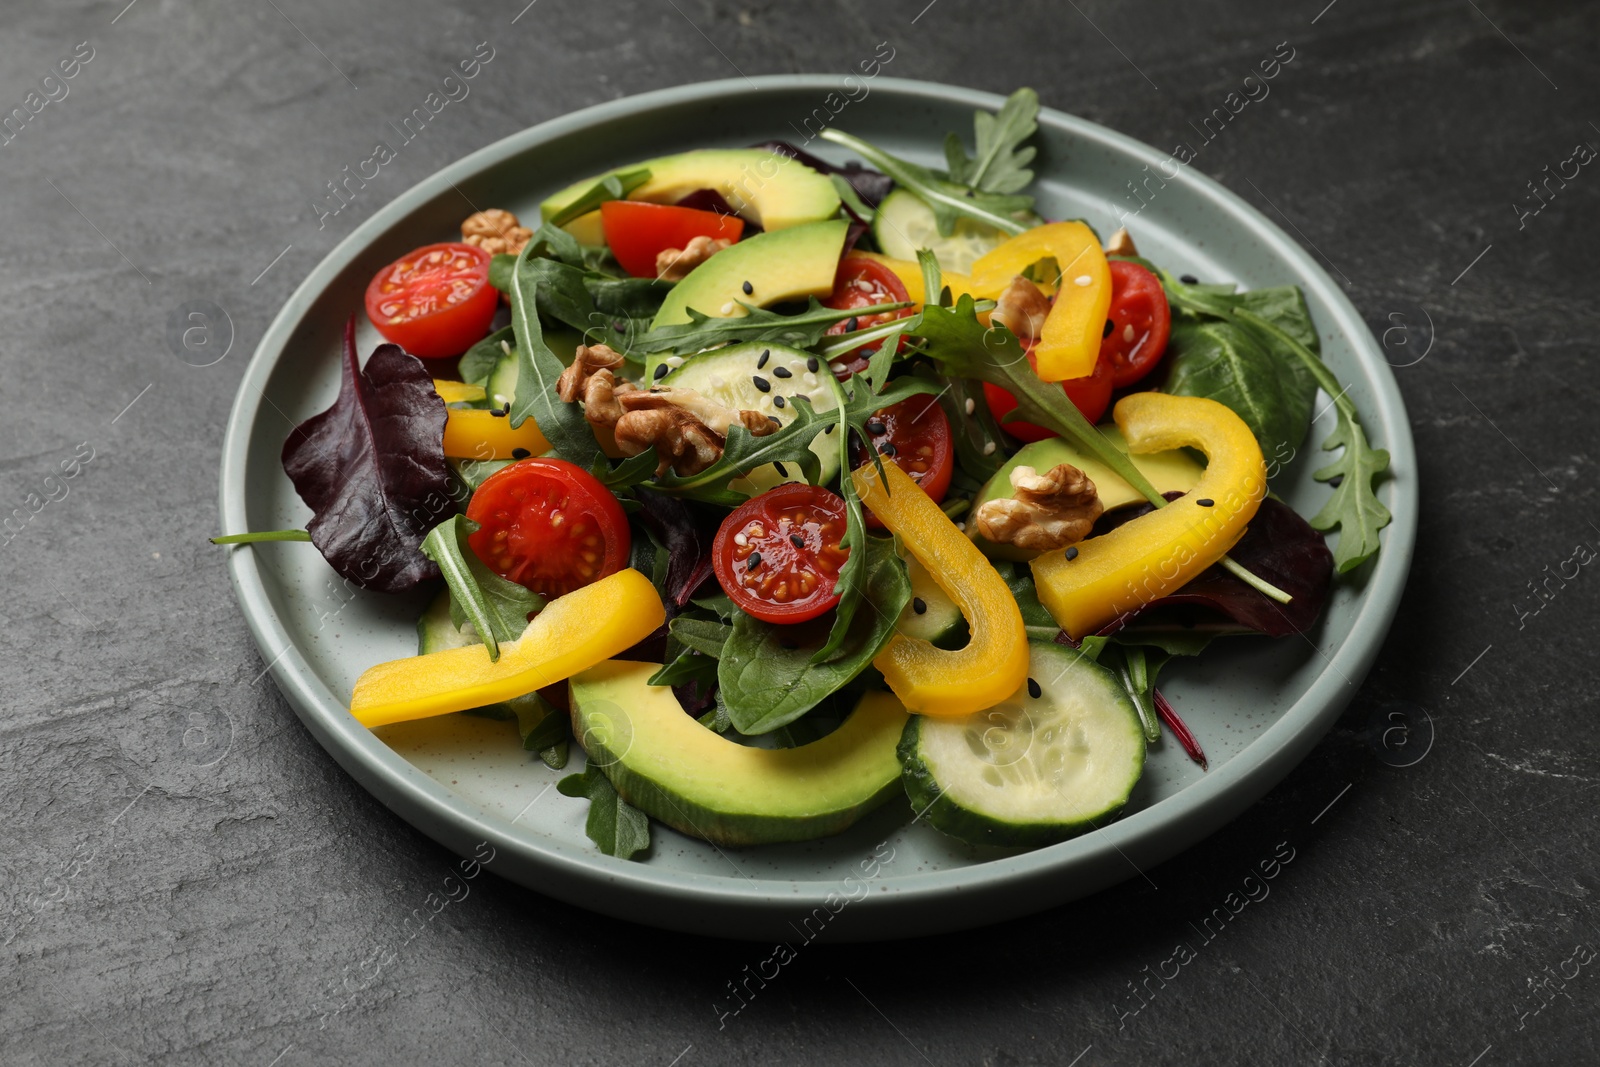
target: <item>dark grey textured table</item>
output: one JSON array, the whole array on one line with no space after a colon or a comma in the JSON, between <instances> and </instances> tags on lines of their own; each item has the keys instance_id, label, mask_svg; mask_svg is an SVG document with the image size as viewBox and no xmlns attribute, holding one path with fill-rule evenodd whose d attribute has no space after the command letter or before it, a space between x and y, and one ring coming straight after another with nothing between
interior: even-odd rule
<instances>
[{"instance_id":1,"label":"dark grey textured table","mask_svg":"<svg viewBox=\"0 0 1600 1067\"><path fill-rule=\"evenodd\" d=\"M1595 1062L1600 930L1592 805L1600 775L1596 661L1594 430L1598 173L1572 159L1579 142L1600 145L1594 54L1600 11L1577 3L1106 4L720 4L498 0L459 14L435 3L101 1L5 11L0 67L4 196L0 481L6 625L0 643L0 1061L7 1063L676 1063L1479 1064ZM221 430L245 361L278 305L317 260L379 205L448 161L515 130L587 104L664 85L747 73L849 70L884 40L896 50L886 73L1006 90L1031 83L1046 101L1165 148L1185 139L1284 41L1296 58L1195 161L1316 250L1386 342L1412 415L1422 464L1423 519L1413 575L1389 646L1344 720L1278 790L1198 849L1082 904L970 935L883 946L811 947L721 1030L712 1006L763 952L605 920L488 877L379 966L371 956L441 881L453 858L370 799L314 744L270 685L211 546ZM314 204L481 41L496 49L493 63L338 215L321 219ZM236 334L228 358L204 368L180 360L169 313L201 299L225 309ZM1293 855L1267 884L1245 879L1273 856Z\"/></svg>"}]
</instances>

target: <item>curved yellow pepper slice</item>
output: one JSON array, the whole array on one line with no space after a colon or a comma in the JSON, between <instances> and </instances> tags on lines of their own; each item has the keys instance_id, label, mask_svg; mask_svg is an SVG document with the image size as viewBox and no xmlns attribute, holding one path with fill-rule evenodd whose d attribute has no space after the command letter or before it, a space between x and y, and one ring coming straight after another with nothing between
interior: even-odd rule
<instances>
[{"instance_id":1,"label":"curved yellow pepper slice","mask_svg":"<svg viewBox=\"0 0 1600 1067\"><path fill-rule=\"evenodd\" d=\"M939 649L928 641L897 635L873 661L896 696L911 711L935 717L962 717L997 705L1019 689L1026 680L1029 660L1025 628L1016 600L993 566L908 474L894 463L884 463L884 480L870 461L851 475L860 498L889 529L900 536L904 546L960 608L972 635L968 645L955 651Z\"/></svg>"},{"instance_id":2,"label":"curved yellow pepper slice","mask_svg":"<svg viewBox=\"0 0 1600 1067\"><path fill-rule=\"evenodd\" d=\"M485 398L486 392L483 386L474 385L459 381L434 379L432 383L434 390L446 404L477 401Z\"/></svg>"},{"instance_id":3,"label":"curved yellow pepper slice","mask_svg":"<svg viewBox=\"0 0 1600 1067\"><path fill-rule=\"evenodd\" d=\"M448 457L481 460L519 458L516 451L523 450L530 455L539 455L549 450L551 446L532 418L525 419L520 427L512 428L509 418L486 409L448 408L443 437L444 454Z\"/></svg>"},{"instance_id":4,"label":"curved yellow pepper slice","mask_svg":"<svg viewBox=\"0 0 1600 1067\"><path fill-rule=\"evenodd\" d=\"M978 259L973 266L970 283L975 293L991 298L998 297L1017 275L1044 258L1054 258L1060 272L1058 292L1033 351L1039 377L1045 381L1059 381L1092 375L1097 361L1111 299L1110 269L1098 239L1084 222L1046 223L1016 235Z\"/></svg>"},{"instance_id":5,"label":"curved yellow pepper slice","mask_svg":"<svg viewBox=\"0 0 1600 1067\"><path fill-rule=\"evenodd\" d=\"M1197 484L1183 497L1099 537L1039 557L1031 564L1039 599L1064 630L1076 639L1092 633L1128 611L1174 591L1223 557L1243 533L1265 494L1267 475L1262 453L1249 427L1227 406L1209 399L1146 392L1123 397L1114 410L1115 421L1125 435L1130 452L1150 453L1191 446L1208 455L1208 466Z\"/></svg>"},{"instance_id":6,"label":"curved yellow pepper slice","mask_svg":"<svg viewBox=\"0 0 1600 1067\"><path fill-rule=\"evenodd\" d=\"M355 718L368 728L475 708L507 700L568 678L632 647L660 626L666 615L659 595L647 577L634 569L626 569L550 601L516 641L501 643L499 660L491 662L487 648L480 644L382 663L366 670L355 683L350 708Z\"/></svg>"}]
</instances>

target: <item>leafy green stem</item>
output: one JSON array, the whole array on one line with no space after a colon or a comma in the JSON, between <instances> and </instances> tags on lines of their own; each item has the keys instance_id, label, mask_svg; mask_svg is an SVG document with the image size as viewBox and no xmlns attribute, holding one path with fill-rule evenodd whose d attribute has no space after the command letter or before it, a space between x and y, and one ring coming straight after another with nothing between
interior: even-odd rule
<instances>
[{"instance_id":1,"label":"leafy green stem","mask_svg":"<svg viewBox=\"0 0 1600 1067\"><path fill-rule=\"evenodd\" d=\"M212 544L222 545L270 542L309 542L311 538L308 531L301 529L287 529L285 530L251 532L221 536L210 538Z\"/></svg>"}]
</instances>

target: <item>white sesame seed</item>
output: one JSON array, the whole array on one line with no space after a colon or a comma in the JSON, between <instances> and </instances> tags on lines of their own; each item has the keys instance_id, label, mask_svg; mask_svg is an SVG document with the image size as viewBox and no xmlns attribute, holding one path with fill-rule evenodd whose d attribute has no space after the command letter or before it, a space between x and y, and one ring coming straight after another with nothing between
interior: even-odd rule
<instances>
[{"instance_id":1,"label":"white sesame seed","mask_svg":"<svg viewBox=\"0 0 1600 1067\"><path fill-rule=\"evenodd\" d=\"M1125 325L1122 336L1125 341L1131 343L1135 338L1135 332L1132 324Z\"/></svg>"},{"instance_id":2,"label":"white sesame seed","mask_svg":"<svg viewBox=\"0 0 1600 1067\"><path fill-rule=\"evenodd\" d=\"M494 403L498 406L502 406L509 402L509 398L502 394L496 393L493 398Z\"/></svg>"},{"instance_id":3,"label":"white sesame seed","mask_svg":"<svg viewBox=\"0 0 1600 1067\"><path fill-rule=\"evenodd\" d=\"M993 454L996 450L996 444L992 440L984 444L982 451L985 456Z\"/></svg>"},{"instance_id":4,"label":"white sesame seed","mask_svg":"<svg viewBox=\"0 0 1600 1067\"><path fill-rule=\"evenodd\" d=\"M736 545L743 547L748 545L748 539L744 533L739 533L734 536L733 540Z\"/></svg>"},{"instance_id":5,"label":"white sesame seed","mask_svg":"<svg viewBox=\"0 0 1600 1067\"><path fill-rule=\"evenodd\" d=\"M732 300L724 304L721 309L721 316L732 316L736 306Z\"/></svg>"},{"instance_id":6,"label":"white sesame seed","mask_svg":"<svg viewBox=\"0 0 1600 1067\"><path fill-rule=\"evenodd\" d=\"M836 375L843 372L845 368L844 364L837 362L829 363L830 370Z\"/></svg>"},{"instance_id":7,"label":"white sesame seed","mask_svg":"<svg viewBox=\"0 0 1600 1067\"><path fill-rule=\"evenodd\" d=\"M959 522L956 524L959 531L964 532L966 531L966 522Z\"/></svg>"},{"instance_id":8,"label":"white sesame seed","mask_svg":"<svg viewBox=\"0 0 1600 1067\"><path fill-rule=\"evenodd\" d=\"M975 400L969 397L965 402L965 410L968 415L975 413Z\"/></svg>"},{"instance_id":9,"label":"white sesame seed","mask_svg":"<svg viewBox=\"0 0 1600 1067\"><path fill-rule=\"evenodd\" d=\"M1073 283L1081 287L1086 287L1092 284L1093 278L1087 275L1083 275L1075 278Z\"/></svg>"},{"instance_id":10,"label":"white sesame seed","mask_svg":"<svg viewBox=\"0 0 1600 1067\"><path fill-rule=\"evenodd\" d=\"M504 354L509 355L511 354L512 350L511 346L508 341L502 339L500 346Z\"/></svg>"},{"instance_id":11,"label":"white sesame seed","mask_svg":"<svg viewBox=\"0 0 1600 1067\"><path fill-rule=\"evenodd\" d=\"M666 365L673 369L677 369L683 367L684 359L680 356L674 355L666 358L664 361Z\"/></svg>"}]
</instances>

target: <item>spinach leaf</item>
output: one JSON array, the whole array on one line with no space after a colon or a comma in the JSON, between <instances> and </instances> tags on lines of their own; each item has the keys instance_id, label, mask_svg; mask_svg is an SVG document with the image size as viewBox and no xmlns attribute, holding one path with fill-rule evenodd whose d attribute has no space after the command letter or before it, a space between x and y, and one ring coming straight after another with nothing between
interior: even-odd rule
<instances>
[{"instance_id":1,"label":"spinach leaf","mask_svg":"<svg viewBox=\"0 0 1600 1067\"><path fill-rule=\"evenodd\" d=\"M1231 321L1187 319L1173 323L1168 346L1169 371L1164 390L1174 395L1210 398L1233 410L1248 425L1266 455L1278 455L1280 442L1294 448L1303 438L1310 418L1309 405L1285 395L1286 376L1280 372L1280 362L1251 334Z\"/></svg>"},{"instance_id":2,"label":"spinach leaf","mask_svg":"<svg viewBox=\"0 0 1600 1067\"><path fill-rule=\"evenodd\" d=\"M980 111L974 115L976 157L969 159L957 133L948 133L944 146L950 180L984 192L1005 194L1022 192L1031 182L1034 174L1027 166L1034 158L1036 149L1022 146L1037 131L1038 97L1034 89L1023 87L1011 94L997 114Z\"/></svg>"},{"instance_id":3,"label":"spinach leaf","mask_svg":"<svg viewBox=\"0 0 1600 1067\"><path fill-rule=\"evenodd\" d=\"M585 827L587 835L603 853L623 859L629 859L650 846L649 820L645 815L622 800L609 780L597 766L589 765L583 772L567 776L557 783L557 790L566 796L588 798L590 805Z\"/></svg>"},{"instance_id":4,"label":"spinach leaf","mask_svg":"<svg viewBox=\"0 0 1600 1067\"><path fill-rule=\"evenodd\" d=\"M310 538L336 573L361 587L384 592L401 592L438 576L438 568L419 550L425 534L456 506L450 494L452 476L441 447L446 411L423 361L392 344L379 345L362 369L355 345L355 317L345 327L340 392L331 407L294 427L284 444L280 461L300 497L314 513L306 528Z\"/></svg>"},{"instance_id":5,"label":"spinach leaf","mask_svg":"<svg viewBox=\"0 0 1600 1067\"><path fill-rule=\"evenodd\" d=\"M542 609L546 602L542 596L489 570L465 542L467 537L478 529L478 524L459 514L435 527L422 542L422 552L438 565L449 587L452 621L459 630L469 620L488 649L492 662L498 659L500 641L515 641L527 628L530 615Z\"/></svg>"},{"instance_id":6,"label":"spinach leaf","mask_svg":"<svg viewBox=\"0 0 1600 1067\"><path fill-rule=\"evenodd\" d=\"M510 416L512 428L519 426L530 416L560 457L587 469L604 456L591 428L578 404L562 402L556 392L556 382L566 367L544 342L538 311L542 296L565 282L574 269L533 255L534 245L532 241L516 261L511 292L512 324L517 344L519 385Z\"/></svg>"},{"instance_id":7,"label":"spinach leaf","mask_svg":"<svg viewBox=\"0 0 1600 1067\"><path fill-rule=\"evenodd\" d=\"M719 661L719 695L735 728L746 735L766 733L793 721L857 677L895 634L894 625L912 595L906 569L891 540L867 537L861 551L865 559L865 610L855 613L846 641L832 659L813 664L811 653L825 641L824 623L777 626L741 614L735 620Z\"/></svg>"}]
</instances>

